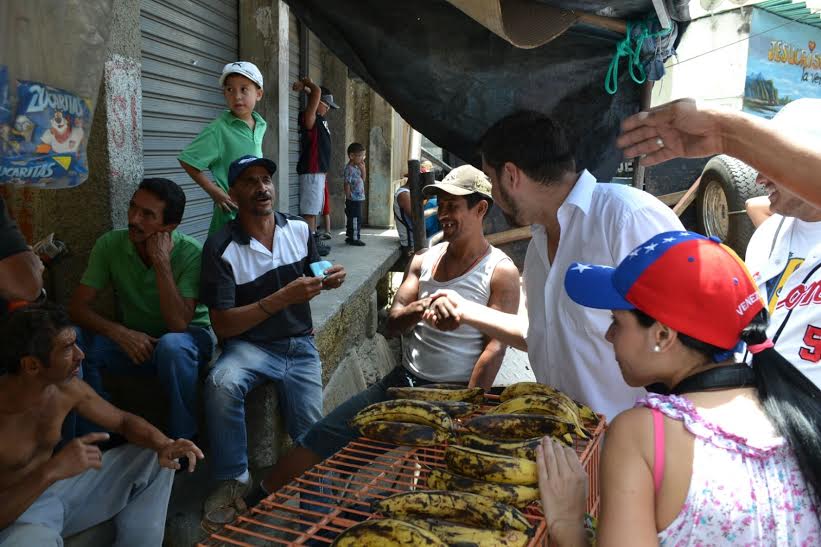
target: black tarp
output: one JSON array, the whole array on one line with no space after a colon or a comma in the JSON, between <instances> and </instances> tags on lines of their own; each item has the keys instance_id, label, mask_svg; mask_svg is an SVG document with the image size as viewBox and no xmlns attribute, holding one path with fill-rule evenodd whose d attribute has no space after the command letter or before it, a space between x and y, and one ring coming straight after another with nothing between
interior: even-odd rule
<instances>
[{"instance_id":1,"label":"black tarp","mask_svg":"<svg viewBox=\"0 0 821 547\"><path fill-rule=\"evenodd\" d=\"M534 49L519 49L504 41L444 0L286 0L299 19L307 25L334 54L395 108L402 117L433 142L468 161L476 162L476 141L490 124L513 110L528 108L548 113L565 125L576 148L578 165L589 169L601 180L609 180L622 158L614 144L621 119L639 110L639 86L629 80L623 60L618 94L609 96L602 85L620 35L578 24L550 43ZM598 2L592 7L608 8L608 15L635 18L654 13L651 0L630 0L619 2ZM554 6L577 8L591 3L547 1Z\"/></svg>"}]
</instances>

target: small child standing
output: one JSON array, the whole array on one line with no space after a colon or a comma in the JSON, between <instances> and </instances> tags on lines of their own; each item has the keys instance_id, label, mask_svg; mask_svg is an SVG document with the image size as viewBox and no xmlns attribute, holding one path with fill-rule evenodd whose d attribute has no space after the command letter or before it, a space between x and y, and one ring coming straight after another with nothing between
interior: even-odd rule
<instances>
[{"instance_id":1,"label":"small child standing","mask_svg":"<svg viewBox=\"0 0 821 547\"><path fill-rule=\"evenodd\" d=\"M360 231L363 214L363 207L365 199L365 187L364 182L367 175L365 164L366 152L362 144L354 142L347 149L349 160L343 171L344 189L346 197L345 210L347 221L345 242L350 245L359 246L365 246L365 242L361 241Z\"/></svg>"},{"instance_id":2,"label":"small child standing","mask_svg":"<svg viewBox=\"0 0 821 547\"><path fill-rule=\"evenodd\" d=\"M226 64L219 79L228 109L224 111L201 132L178 156L179 163L187 173L213 200L214 208L209 230L209 235L219 230L223 225L236 216L237 206L228 195L228 168L234 160L247 155L262 157L262 141L267 125L262 116L254 111L256 103L263 97L263 77L257 66L249 62L240 61ZM211 172L213 183L205 173L206 169Z\"/></svg>"}]
</instances>

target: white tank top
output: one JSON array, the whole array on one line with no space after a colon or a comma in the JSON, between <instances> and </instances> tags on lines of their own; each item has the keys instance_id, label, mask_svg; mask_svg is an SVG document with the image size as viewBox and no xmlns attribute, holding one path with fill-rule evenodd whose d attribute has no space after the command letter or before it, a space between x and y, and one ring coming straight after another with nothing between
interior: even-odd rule
<instances>
[{"instance_id":1,"label":"white tank top","mask_svg":"<svg viewBox=\"0 0 821 547\"><path fill-rule=\"evenodd\" d=\"M400 245L404 247L413 247L413 223L411 218L404 212L400 206L398 198L401 193L410 192L410 189L403 186L399 186L394 195L393 211L395 219L395 223L398 234Z\"/></svg>"},{"instance_id":2,"label":"white tank top","mask_svg":"<svg viewBox=\"0 0 821 547\"><path fill-rule=\"evenodd\" d=\"M484 349L485 341L482 333L470 326L463 325L453 331L443 333L424 322L419 322L412 331L403 336L403 362L406 368L419 377L434 382L468 382L476 362ZM503 252L492 245L479 262L465 274L449 281L441 282L432 279L432 270L446 250L448 243L442 243L433 247L424 254L420 272L418 298L424 298L441 289L452 289L466 299L486 306L491 292L491 279L496 266L502 261L511 259Z\"/></svg>"}]
</instances>

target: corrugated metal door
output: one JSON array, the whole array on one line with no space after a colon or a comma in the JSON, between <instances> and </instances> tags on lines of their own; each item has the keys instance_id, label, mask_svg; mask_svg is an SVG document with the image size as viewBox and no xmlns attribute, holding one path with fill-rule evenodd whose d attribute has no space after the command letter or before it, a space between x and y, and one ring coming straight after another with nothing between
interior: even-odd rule
<instances>
[{"instance_id":1,"label":"corrugated metal door","mask_svg":"<svg viewBox=\"0 0 821 547\"><path fill-rule=\"evenodd\" d=\"M300 57L299 52L299 46L300 24L293 12L289 12L289 97L288 108L289 112L288 151L289 163L288 167L290 195L288 213L299 215L299 185L296 170L299 154L299 135L298 116L300 108L300 94L290 89L290 84L298 80L302 75L299 64Z\"/></svg>"},{"instance_id":2,"label":"corrugated metal door","mask_svg":"<svg viewBox=\"0 0 821 547\"><path fill-rule=\"evenodd\" d=\"M317 36L311 32L308 33L309 39L308 51L309 59L309 74L314 81L321 85L323 84L322 75L323 77L322 71L320 51L320 42Z\"/></svg>"},{"instance_id":3,"label":"corrugated metal door","mask_svg":"<svg viewBox=\"0 0 821 547\"><path fill-rule=\"evenodd\" d=\"M175 181L185 189L187 204L180 230L203 241L207 234L214 203L179 166L176 156L193 138L226 107L218 82L223 65L238 59L238 0L141 0L140 25L142 41L142 70L144 166L145 176L165 177Z\"/></svg>"}]
</instances>

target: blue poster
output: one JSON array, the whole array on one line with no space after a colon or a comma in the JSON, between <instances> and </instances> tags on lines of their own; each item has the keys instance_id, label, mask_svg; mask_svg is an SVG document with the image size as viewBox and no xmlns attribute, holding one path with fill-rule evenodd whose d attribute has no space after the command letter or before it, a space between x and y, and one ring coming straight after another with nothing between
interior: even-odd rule
<instances>
[{"instance_id":1,"label":"blue poster","mask_svg":"<svg viewBox=\"0 0 821 547\"><path fill-rule=\"evenodd\" d=\"M762 9L754 9L751 22L746 78L743 105L743 111L764 117L769 119L786 104L799 98L821 98L821 29L774 15Z\"/></svg>"}]
</instances>

